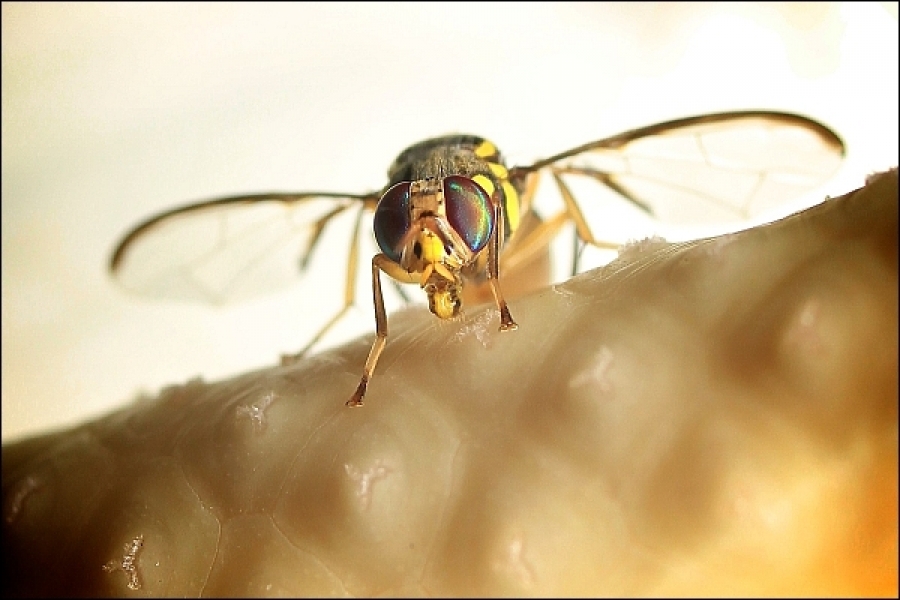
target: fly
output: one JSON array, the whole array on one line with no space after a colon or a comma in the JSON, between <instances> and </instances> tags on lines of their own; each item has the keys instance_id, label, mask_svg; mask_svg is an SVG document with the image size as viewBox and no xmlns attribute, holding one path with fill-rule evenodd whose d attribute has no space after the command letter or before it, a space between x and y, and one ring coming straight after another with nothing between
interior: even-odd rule
<instances>
[{"instance_id":1,"label":"fly","mask_svg":"<svg viewBox=\"0 0 900 600\"><path fill-rule=\"evenodd\" d=\"M419 142L401 152L388 170L388 183L378 192L359 194L323 192L258 194L214 199L182 206L149 218L127 233L113 253L109 269L123 286L144 295L222 303L278 288L305 273L327 226L342 213L355 212L342 306L294 358L302 357L344 316L355 300L362 216L373 213L374 236L380 250L371 260L376 335L357 388L346 404L360 407L389 333L381 285L382 272L400 283L417 284L425 291L431 312L445 320L460 315L464 286L487 280L498 308L501 332L518 328L501 291L500 266L544 249L564 224L572 223L582 243L614 250L618 245L596 238L568 183L580 178L595 181L647 214L662 221L720 222L745 220L763 210L795 198L824 182L836 169L845 153L843 141L825 125L795 114L766 111L745 111L702 115L647 126L579 146L525 166L507 167L495 144L475 135L449 135ZM559 213L541 221L532 210L532 199L538 177L545 172L555 183L565 206Z\"/></svg>"}]
</instances>

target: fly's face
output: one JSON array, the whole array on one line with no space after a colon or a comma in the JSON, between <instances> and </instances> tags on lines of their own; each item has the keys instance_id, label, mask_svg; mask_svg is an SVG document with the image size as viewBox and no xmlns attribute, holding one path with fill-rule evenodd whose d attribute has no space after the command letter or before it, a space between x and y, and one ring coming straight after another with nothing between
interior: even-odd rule
<instances>
[{"instance_id":1,"label":"fly's face","mask_svg":"<svg viewBox=\"0 0 900 600\"><path fill-rule=\"evenodd\" d=\"M462 305L460 295L462 285L461 270L474 263L487 246L496 226L495 205L487 191L473 179L458 174L438 179L428 179L397 183L384 193L375 210L374 229L376 240L384 256L393 264L382 270L401 282L417 282L428 295L430 311L437 316L446 319L458 316Z\"/></svg>"}]
</instances>

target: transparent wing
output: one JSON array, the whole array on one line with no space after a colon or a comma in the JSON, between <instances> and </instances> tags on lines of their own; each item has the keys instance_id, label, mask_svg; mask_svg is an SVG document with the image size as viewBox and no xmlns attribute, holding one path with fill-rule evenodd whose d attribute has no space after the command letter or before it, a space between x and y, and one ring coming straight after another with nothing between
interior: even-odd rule
<instances>
[{"instance_id":1,"label":"transparent wing","mask_svg":"<svg viewBox=\"0 0 900 600\"><path fill-rule=\"evenodd\" d=\"M834 174L846 153L842 140L823 124L795 114L763 111L710 114L651 125L578 147L516 171L528 173L548 166L567 177L580 176L588 178L612 190L655 218L666 222L687 224L724 223L745 220L800 196L822 184Z\"/></svg>"},{"instance_id":2,"label":"transparent wing","mask_svg":"<svg viewBox=\"0 0 900 600\"><path fill-rule=\"evenodd\" d=\"M125 288L145 296L220 304L258 296L294 284L307 268L326 227L344 212L354 209L360 211L374 205L378 196L321 193L279 194L274 193L216 199L174 209L151 218L137 226L124 237L114 252L110 265L110 272ZM353 227L347 226L338 239L350 246L353 241Z\"/></svg>"}]
</instances>

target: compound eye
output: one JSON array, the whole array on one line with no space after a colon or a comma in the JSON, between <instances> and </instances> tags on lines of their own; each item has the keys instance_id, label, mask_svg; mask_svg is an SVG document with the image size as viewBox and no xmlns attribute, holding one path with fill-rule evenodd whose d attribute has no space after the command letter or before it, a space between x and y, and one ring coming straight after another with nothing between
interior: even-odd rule
<instances>
[{"instance_id":1,"label":"compound eye","mask_svg":"<svg viewBox=\"0 0 900 600\"><path fill-rule=\"evenodd\" d=\"M478 253L486 246L494 227L494 220L493 203L488 193L474 181L462 176L450 176L443 179L444 199L447 219L450 225L459 235L472 252Z\"/></svg>"},{"instance_id":2,"label":"compound eye","mask_svg":"<svg viewBox=\"0 0 900 600\"><path fill-rule=\"evenodd\" d=\"M400 182L387 190L380 199L375 210L373 225L376 240L381 251L394 262L399 263L401 249L399 245L410 226L410 213L409 209L410 193L410 182Z\"/></svg>"}]
</instances>

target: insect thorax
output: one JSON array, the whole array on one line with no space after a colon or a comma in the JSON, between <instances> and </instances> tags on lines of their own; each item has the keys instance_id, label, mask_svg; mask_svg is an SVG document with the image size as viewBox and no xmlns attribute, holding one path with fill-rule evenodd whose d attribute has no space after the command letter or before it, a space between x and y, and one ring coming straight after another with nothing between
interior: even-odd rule
<instances>
[{"instance_id":1,"label":"insect thorax","mask_svg":"<svg viewBox=\"0 0 900 600\"><path fill-rule=\"evenodd\" d=\"M475 180L491 195L502 204L504 213L504 238L508 239L518 226L520 219L520 199L523 191L510 181L504 159L494 144L481 136L454 134L425 140L409 147L400 153L388 170L389 182L385 190L402 181L415 181L429 179L441 179L453 175L459 175Z\"/></svg>"},{"instance_id":2,"label":"insect thorax","mask_svg":"<svg viewBox=\"0 0 900 600\"><path fill-rule=\"evenodd\" d=\"M476 149L484 146L486 142L485 138L469 135L449 135L429 139L412 145L400 153L388 170L389 182L387 188L401 181L412 181L424 179L438 179L451 175L462 175L468 177L489 172L486 159L503 164L495 149L493 156L478 157Z\"/></svg>"}]
</instances>

